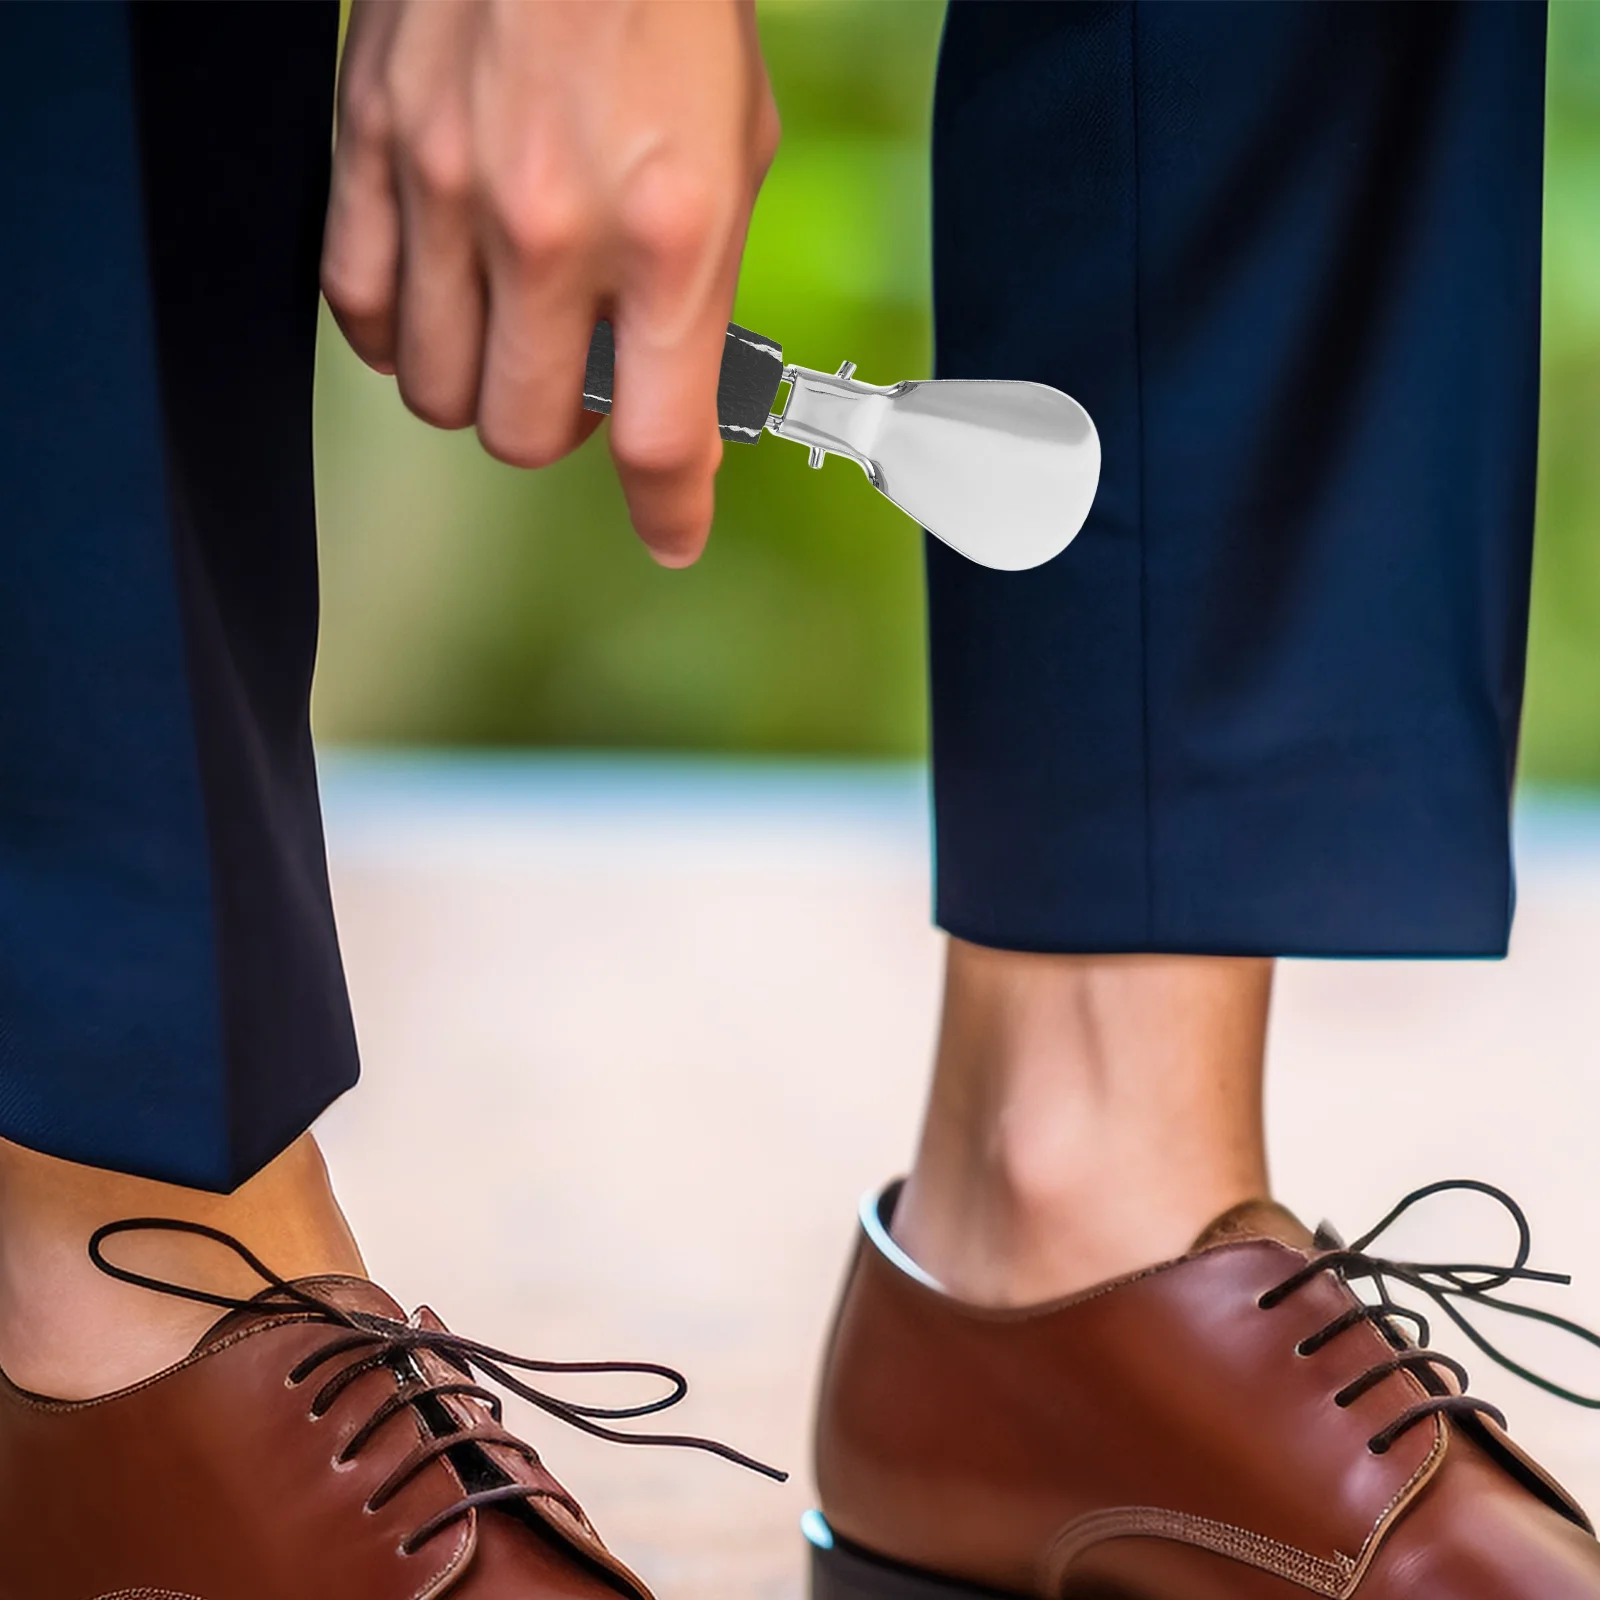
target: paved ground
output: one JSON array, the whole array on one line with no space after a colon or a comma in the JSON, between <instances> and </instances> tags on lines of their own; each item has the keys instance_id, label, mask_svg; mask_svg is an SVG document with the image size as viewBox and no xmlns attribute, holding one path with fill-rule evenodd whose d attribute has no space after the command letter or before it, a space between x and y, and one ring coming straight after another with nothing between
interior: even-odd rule
<instances>
[{"instance_id":1,"label":"paved ground","mask_svg":"<svg viewBox=\"0 0 1600 1600\"><path fill-rule=\"evenodd\" d=\"M457 1329L532 1354L564 1357L642 1355L682 1365L696 1383L680 1421L795 1469L782 1489L709 1458L596 1444L542 1420L528 1426L616 1546L671 1600L798 1596L801 1570L796 1518L807 1502L806 1427L814 1362L861 1191L905 1165L929 1049L941 951L927 920L926 839L919 782L905 773L668 766L608 762L438 766L330 762L329 849L368 1076L324 1121L321 1133L375 1273L404 1300L429 1300ZM1529 817L1516 948L1506 964L1290 964L1282 974L1272 1047L1272 1144L1282 1197L1355 1233L1406 1190L1439 1176L1486 1176L1522 1197L1535 1222L1535 1264L1574 1269L1579 1282L1553 1304L1600 1327L1600 1217L1593 1203L1600 1086L1600 813L1541 807ZM1502 1400L1516 1428L1591 1505L1600 1505L1600 1417L1551 1401L1477 1357L1475 1388ZM1395 1241L1417 1255L1501 1259L1506 1232L1468 1203ZM1600 1353L1515 1325L1506 1341L1578 1386L1600 1394Z\"/></svg>"}]
</instances>

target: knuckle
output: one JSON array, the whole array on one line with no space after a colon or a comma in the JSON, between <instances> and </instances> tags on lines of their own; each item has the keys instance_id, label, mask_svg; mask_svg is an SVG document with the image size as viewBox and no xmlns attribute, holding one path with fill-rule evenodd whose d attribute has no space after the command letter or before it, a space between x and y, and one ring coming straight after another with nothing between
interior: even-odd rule
<instances>
[{"instance_id":1,"label":"knuckle","mask_svg":"<svg viewBox=\"0 0 1600 1600\"><path fill-rule=\"evenodd\" d=\"M413 182L423 193L438 201L458 202L466 198L472 188L472 164L467 140L460 131L448 126L436 126L420 132L407 143L407 167Z\"/></svg>"},{"instance_id":2,"label":"knuckle","mask_svg":"<svg viewBox=\"0 0 1600 1600\"><path fill-rule=\"evenodd\" d=\"M770 93L765 96L757 114L753 138L753 163L758 173L764 175L774 160L781 142L782 132L781 119L775 102Z\"/></svg>"},{"instance_id":3,"label":"knuckle","mask_svg":"<svg viewBox=\"0 0 1600 1600\"><path fill-rule=\"evenodd\" d=\"M714 463L708 461L704 439L663 431L626 436L614 440L613 451L617 466L626 473L643 477L678 478L714 470Z\"/></svg>"},{"instance_id":4,"label":"knuckle","mask_svg":"<svg viewBox=\"0 0 1600 1600\"><path fill-rule=\"evenodd\" d=\"M651 259L675 261L701 254L718 227L721 211L711 186L682 175L670 177L660 176L640 186L624 203L621 219L622 233L633 249Z\"/></svg>"},{"instance_id":5,"label":"knuckle","mask_svg":"<svg viewBox=\"0 0 1600 1600\"><path fill-rule=\"evenodd\" d=\"M501 190L493 197L492 206L497 225L514 255L527 262L538 264L580 254L588 248L593 231L587 206L576 198L548 189L530 193Z\"/></svg>"},{"instance_id":6,"label":"knuckle","mask_svg":"<svg viewBox=\"0 0 1600 1600\"><path fill-rule=\"evenodd\" d=\"M348 74L342 87L339 102L339 137L361 146L376 146L388 143L393 134L393 120L389 97L382 83L368 74Z\"/></svg>"},{"instance_id":7,"label":"knuckle","mask_svg":"<svg viewBox=\"0 0 1600 1600\"><path fill-rule=\"evenodd\" d=\"M422 76L414 52L397 48L389 53L374 73L374 85L388 108L396 133L404 134L406 122L415 115L416 108L427 100Z\"/></svg>"}]
</instances>

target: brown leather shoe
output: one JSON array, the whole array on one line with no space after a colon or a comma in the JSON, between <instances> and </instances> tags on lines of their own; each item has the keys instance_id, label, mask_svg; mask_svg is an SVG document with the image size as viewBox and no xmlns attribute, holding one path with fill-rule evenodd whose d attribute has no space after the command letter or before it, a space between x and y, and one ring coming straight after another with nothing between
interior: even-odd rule
<instances>
[{"instance_id":1,"label":"brown leather shoe","mask_svg":"<svg viewBox=\"0 0 1600 1600\"><path fill-rule=\"evenodd\" d=\"M634 1370L667 1378L673 1389L654 1410L680 1397L682 1380L668 1369L626 1362L559 1367L522 1360L451 1335L426 1307L408 1317L379 1287L360 1279L329 1277L283 1283L235 1307L183 1362L145 1382L93 1401L63 1403L22 1392L0 1376L0 1596L7 1600L432 1600L617 1600L651 1600L644 1584L607 1550L582 1510L523 1442L499 1425L499 1399L472 1381L473 1367L530 1398L539 1394L506 1370ZM617 1437L599 1418L639 1415L641 1408L604 1411L541 1396L545 1409L583 1428ZM205 1300L213 1298L110 1268L128 1281Z\"/></svg>"},{"instance_id":2,"label":"brown leather shoe","mask_svg":"<svg viewBox=\"0 0 1600 1600\"><path fill-rule=\"evenodd\" d=\"M1220 1218L1186 1256L1050 1304L1014 1310L976 1308L941 1293L897 1249L886 1233L898 1186L863 1206L863 1228L822 1376L816 1444L821 1514L809 1514L814 1600L949 1600L972 1591L1091 1600L1299 1600L1308 1595L1381 1600L1588 1600L1600 1598L1600 1549L1579 1506L1507 1438L1494 1408L1464 1394L1460 1367L1414 1342L1386 1285L1410 1282L1460 1320L1460 1307L1530 1273L1523 1226L1523 1249L1512 1269L1419 1268L1366 1254L1373 1233L1345 1248L1329 1230L1312 1235L1280 1208L1260 1201ZM1348 1280L1372 1280L1381 1305L1356 1297Z\"/></svg>"}]
</instances>

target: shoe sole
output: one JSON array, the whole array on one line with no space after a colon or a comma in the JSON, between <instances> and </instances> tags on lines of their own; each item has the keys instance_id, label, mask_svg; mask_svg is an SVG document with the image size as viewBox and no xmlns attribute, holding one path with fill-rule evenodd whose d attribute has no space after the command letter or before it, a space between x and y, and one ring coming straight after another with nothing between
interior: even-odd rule
<instances>
[{"instance_id":1,"label":"shoe sole","mask_svg":"<svg viewBox=\"0 0 1600 1600\"><path fill-rule=\"evenodd\" d=\"M809 1600L1019 1600L1014 1596L964 1583L905 1566L868 1552L837 1537L819 1511L809 1510L802 1516L801 1529L809 1549Z\"/></svg>"}]
</instances>

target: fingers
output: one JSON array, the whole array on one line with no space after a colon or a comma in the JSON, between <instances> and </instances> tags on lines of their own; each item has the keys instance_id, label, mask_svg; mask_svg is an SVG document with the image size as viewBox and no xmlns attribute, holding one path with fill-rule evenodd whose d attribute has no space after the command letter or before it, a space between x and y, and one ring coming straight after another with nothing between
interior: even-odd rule
<instances>
[{"instance_id":1,"label":"fingers","mask_svg":"<svg viewBox=\"0 0 1600 1600\"><path fill-rule=\"evenodd\" d=\"M462 204L457 196L443 193L435 183L420 184L413 180L413 193L402 209L403 239L395 368L401 394L408 408L425 421L440 428L455 429L470 426L477 416L480 360L485 319L484 290L471 230L461 219Z\"/></svg>"},{"instance_id":2,"label":"fingers","mask_svg":"<svg viewBox=\"0 0 1600 1600\"><path fill-rule=\"evenodd\" d=\"M714 508L714 481L722 456L715 398L745 239L757 193L777 148L778 116L761 60L753 6L738 9L739 33L731 48L743 69L725 63L722 81L743 81L744 93L727 98L721 109L727 120L710 160L636 169L613 240L623 276L614 323L618 355L609 441L635 529L659 563L686 566L698 558L709 534ZM694 32L688 20L705 14L682 7L663 45L681 45ZM690 41L690 54L668 76L690 77L712 54Z\"/></svg>"},{"instance_id":3,"label":"fingers","mask_svg":"<svg viewBox=\"0 0 1600 1600\"><path fill-rule=\"evenodd\" d=\"M485 314L483 283L475 237L475 177L471 122L465 94L473 36L447 4L414 8L407 14L405 48L395 53L407 79L398 98L404 108L396 157L401 222L395 362L401 395L408 407L423 420L443 428L463 428L475 421Z\"/></svg>"},{"instance_id":4,"label":"fingers","mask_svg":"<svg viewBox=\"0 0 1600 1600\"><path fill-rule=\"evenodd\" d=\"M383 70L400 10L379 0L354 0L340 78L338 124L321 272L323 291L344 335L361 359L379 371L392 373L395 368L396 295L400 249L399 209L391 160L393 129Z\"/></svg>"},{"instance_id":5,"label":"fingers","mask_svg":"<svg viewBox=\"0 0 1600 1600\"><path fill-rule=\"evenodd\" d=\"M723 450L717 424L716 393L727 320L714 312L679 332L622 311L616 321L617 360L609 443L634 528L659 563L674 567L689 565L701 554L710 530L714 507L714 481Z\"/></svg>"},{"instance_id":6,"label":"fingers","mask_svg":"<svg viewBox=\"0 0 1600 1600\"><path fill-rule=\"evenodd\" d=\"M709 530L720 447L715 396L745 227L778 132L749 4L532 5L493 1L355 0L340 86L340 116L323 269L326 297L353 347L371 366L395 374L408 407L439 427L477 426L486 450L519 467L545 466L577 447L598 422L580 408L585 357L597 314L604 308L617 333L617 361L610 442L635 527L658 561L681 566L698 556Z\"/></svg>"},{"instance_id":7,"label":"fingers","mask_svg":"<svg viewBox=\"0 0 1600 1600\"><path fill-rule=\"evenodd\" d=\"M493 209L485 250L489 282L489 304L478 408L478 429L486 451L501 460L522 467L547 466L571 451L594 429L581 405L585 359L598 315L585 238L585 207L563 198L561 185L525 185Z\"/></svg>"},{"instance_id":8,"label":"fingers","mask_svg":"<svg viewBox=\"0 0 1600 1600\"><path fill-rule=\"evenodd\" d=\"M743 201L734 174L709 173L698 176L658 170L639 179L622 214L618 255L626 276L614 320L617 350L610 445L635 528L658 561L671 566L687 565L699 556L709 533L714 503L714 479L723 451L717 423L716 394L744 231Z\"/></svg>"}]
</instances>

